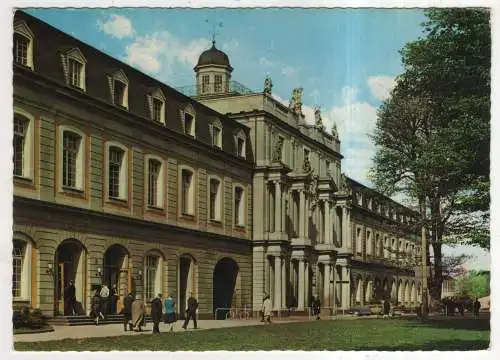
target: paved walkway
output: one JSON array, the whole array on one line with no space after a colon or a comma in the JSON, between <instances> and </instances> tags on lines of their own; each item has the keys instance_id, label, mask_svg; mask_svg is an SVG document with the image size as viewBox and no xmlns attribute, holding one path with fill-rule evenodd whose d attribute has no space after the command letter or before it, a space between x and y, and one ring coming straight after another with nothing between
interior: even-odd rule
<instances>
[{"instance_id":1,"label":"paved walkway","mask_svg":"<svg viewBox=\"0 0 500 360\"><path fill-rule=\"evenodd\" d=\"M120 336L124 335L129 336L136 336L152 334L152 323L148 322L142 333L136 332L124 332L123 328L123 324L109 324L96 326L94 325L72 326L53 326L55 331L51 332L35 334L19 334L13 336L14 342L31 342L57 340L69 338L77 339L81 338L102 337ZM198 328L196 331L218 328L237 327L246 326L265 325L258 320L252 319L246 320L202 320L198 321ZM310 321L306 318L302 320L277 320L273 323L284 323ZM182 321L178 321L174 326L174 331L179 332L183 332L187 330L182 329ZM170 327L166 324L160 323L160 332L167 332ZM194 331L192 322L191 321L187 331Z\"/></svg>"}]
</instances>

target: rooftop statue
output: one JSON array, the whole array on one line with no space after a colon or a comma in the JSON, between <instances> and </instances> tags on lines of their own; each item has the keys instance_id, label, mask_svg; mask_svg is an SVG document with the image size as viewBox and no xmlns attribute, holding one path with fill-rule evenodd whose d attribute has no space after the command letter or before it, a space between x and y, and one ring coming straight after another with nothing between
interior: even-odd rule
<instances>
[{"instance_id":1,"label":"rooftop statue","mask_svg":"<svg viewBox=\"0 0 500 360\"><path fill-rule=\"evenodd\" d=\"M347 193L348 195L352 194L352 190L349 185L348 183L347 176L344 174L342 174L341 177L341 186L340 190L343 192Z\"/></svg>"},{"instance_id":2,"label":"rooftop statue","mask_svg":"<svg viewBox=\"0 0 500 360\"><path fill-rule=\"evenodd\" d=\"M323 129L323 126L321 114L321 110L319 105L316 105L314 109L315 121L315 125Z\"/></svg>"},{"instance_id":3,"label":"rooftop statue","mask_svg":"<svg viewBox=\"0 0 500 360\"><path fill-rule=\"evenodd\" d=\"M289 107L291 111L297 115L301 115L302 113L302 95L303 89L304 88L301 87L293 89Z\"/></svg>"},{"instance_id":4,"label":"rooftop statue","mask_svg":"<svg viewBox=\"0 0 500 360\"><path fill-rule=\"evenodd\" d=\"M272 81L271 77L268 75L267 74L264 83L264 94L269 95L271 95L272 91L273 84Z\"/></svg>"},{"instance_id":5,"label":"rooftop statue","mask_svg":"<svg viewBox=\"0 0 500 360\"><path fill-rule=\"evenodd\" d=\"M338 136L338 132L336 123L333 123L331 131L332 135L335 139L336 139L340 138Z\"/></svg>"}]
</instances>

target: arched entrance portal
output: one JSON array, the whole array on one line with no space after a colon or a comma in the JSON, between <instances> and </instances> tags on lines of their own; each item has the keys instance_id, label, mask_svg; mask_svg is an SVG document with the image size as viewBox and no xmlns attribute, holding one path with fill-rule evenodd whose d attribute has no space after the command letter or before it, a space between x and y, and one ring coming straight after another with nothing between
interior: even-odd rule
<instances>
[{"instance_id":1,"label":"arched entrance portal","mask_svg":"<svg viewBox=\"0 0 500 360\"><path fill-rule=\"evenodd\" d=\"M54 278L55 284L54 288L55 290L54 315L72 315L75 313L80 315L85 313L85 307L86 267L86 251L84 247L78 240L69 239L62 242L56 250L54 263L56 264ZM75 291L76 303L72 306L64 301L64 292L70 281L72 281L75 287Z\"/></svg>"},{"instance_id":2,"label":"arched entrance portal","mask_svg":"<svg viewBox=\"0 0 500 360\"><path fill-rule=\"evenodd\" d=\"M131 273L129 267L129 254L126 248L116 244L109 247L104 254L103 263L103 283L107 285L110 289L115 285L119 299L117 305L117 312L120 312L123 306L123 298L132 290L131 277Z\"/></svg>"},{"instance_id":3,"label":"arched entrance portal","mask_svg":"<svg viewBox=\"0 0 500 360\"><path fill-rule=\"evenodd\" d=\"M185 314L184 310L187 308L187 300L191 295L197 298L197 289L196 285L197 271L197 265L195 259L187 254L183 255L179 258L178 269L178 302L179 306L178 309L180 318L184 320Z\"/></svg>"},{"instance_id":4,"label":"arched entrance portal","mask_svg":"<svg viewBox=\"0 0 500 360\"><path fill-rule=\"evenodd\" d=\"M241 290L238 266L235 261L229 258L222 258L216 265L214 269L213 280L213 305L214 317L216 320L225 319L228 311L224 310L214 312L219 308L227 309L233 307L241 307Z\"/></svg>"}]
</instances>

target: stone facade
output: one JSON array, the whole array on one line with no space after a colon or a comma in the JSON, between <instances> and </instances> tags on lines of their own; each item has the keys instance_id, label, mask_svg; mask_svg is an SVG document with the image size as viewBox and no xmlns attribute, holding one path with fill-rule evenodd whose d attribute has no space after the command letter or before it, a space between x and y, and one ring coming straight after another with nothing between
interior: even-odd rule
<instances>
[{"instance_id":1,"label":"stone facade","mask_svg":"<svg viewBox=\"0 0 500 360\"><path fill-rule=\"evenodd\" d=\"M217 308L250 308L259 311L265 294L269 294L275 310L303 310L309 306L312 295L320 298L323 307L334 310L380 302L385 297L407 305L417 303L419 282L413 269L398 260L419 256L418 234L409 229L417 214L342 174L338 135L325 132L318 109L314 126L302 115L301 87L294 90L290 107L274 100L269 82L264 93L252 93L232 81L229 58L214 46L202 54L195 70L196 90L187 96L18 10L14 23L14 260L14 302L39 307L50 317L64 312L63 292L68 279L75 281L77 299L87 312L94 288L102 283L116 286L121 299L131 290L147 301L157 293L170 294L178 301L180 313L190 293L199 299L201 316L212 317Z\"/></svg>"}]
</instances>

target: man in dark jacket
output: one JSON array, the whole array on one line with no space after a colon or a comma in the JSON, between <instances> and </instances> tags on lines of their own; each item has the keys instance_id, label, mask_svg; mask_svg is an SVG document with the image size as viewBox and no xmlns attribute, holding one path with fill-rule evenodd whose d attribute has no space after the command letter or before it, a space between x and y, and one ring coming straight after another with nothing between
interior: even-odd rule
<instances>
[{"instance_id":1,"label":"man in dark jacket","mask_svg":"<svg viewBox=\"0 0 500 360\"><path fill-rule=\"evenodd\" d=\"M319 296L315 298L313 295L312 305L313 309L313 313L316 318L316 320L320 320L321 303L319 297Z\"/></svg>"},{"instance_id":2,"label":"man in dark jacket","mask_svg":"<svg viewBox=\"0 0 500 360\"><path fill-rule=\"evenodd\" d=\"M162 316L162 296L163 295L159 294L152 300L151 307L151 316L153 323L153 333L159 333L159 324L161 320Z\"/></svg>"},{"instance_id":3,"label":"man in dark jacket","mask_svg":"<svg viewBox=\"0 0 500 360\"><path fill-rule=\"evenodd\" d=\"M479 315L479 311L481 307L481 305L477 297L473 303L473 312L475 317L478 317Z\"/></svg>"},{"instance_id":4,"label":"man in dark jacket","mask_svg":"<svg viewBox=\"0 0 500 360\"><path fill-rule=\"evenodd\" d=\"M64 293L64 315L66 316L70 315L70 316L74 314L75 305L76 301L76 289L72 280L71 279L66 287L65 286Z\"/></svg>"},{"instance_id":5,"label":"man in dark jacket","mask_svg":"<svg viewBox=\"0 0 500 360\"><path fill-rule=\"evenodd\" d=\"M186 330L190 319L193 319L194 327L194 329L197 329L197 325L196 312L199 304L198 303L196 299L191 295L188 300L188 302L186 312L186 317L184 323L182 327Z\"/></svg>"},{"instance_id":6,"label":"man in dark jacket","mask_svg":"<svg viewBox=\"0 0 500 360\"><path fill-rule=\"evenodd\" d=\"M133 327L130 322L132 319L132 304L135 299L135 293L131 291L125 298L123 302L124 307L123 311L124 315L124 331L127 331L127 324L129 327L129 331L133 331Z\"/></svg>"},{"instance_id":7,"label":"man in dark jacket","mask_svg":"<svg viewBox=\"0 0 500 360\"><path fill-rule=\"evenodd\" d=\"M384 318L388 318L390 313L390 303L388 299L386 298L383 303L383 316Z\"/></svg>"}]
</instances>

